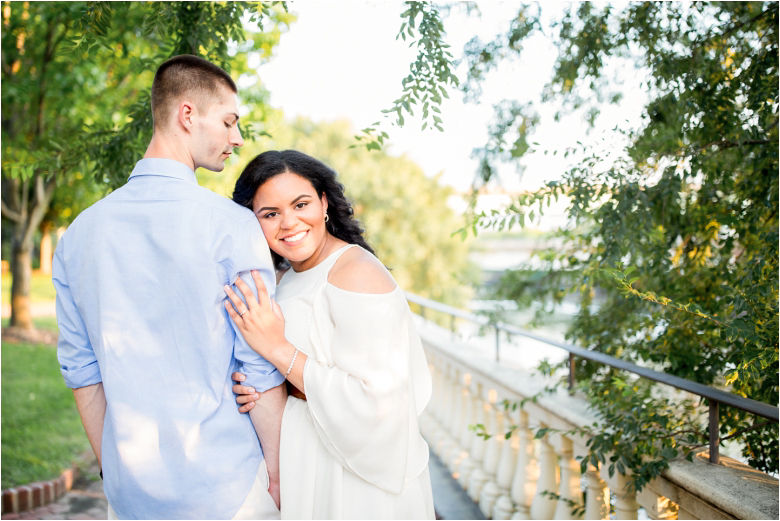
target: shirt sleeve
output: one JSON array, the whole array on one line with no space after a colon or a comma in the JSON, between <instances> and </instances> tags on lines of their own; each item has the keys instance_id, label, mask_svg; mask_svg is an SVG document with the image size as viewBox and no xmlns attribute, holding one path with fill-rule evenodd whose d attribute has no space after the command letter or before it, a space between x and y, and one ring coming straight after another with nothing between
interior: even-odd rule
<instances>
[{"instance_id":1,"label":"shirt sleeve","mask_svg":"<svg viewBox=\"0 0 780 521\"><path fill-rule=\"evenodd\" d=\"M66 235L59 242L52 261L52 279L56 292L56 312L59 334L57 352L61 372L68 388L80 388L99 383L102 379L97 358L91 345L85 324L72 296L68 281L64 259L66 244Z\"/></svg>"},{"instance_id":2,"label":"shirt sleeve","mask_svg":"<svg viewBox=\"0 0 780 521\"><path fill-rule=\"evenodd\" d=\"M242 229L241 240L234 241L235 246L229 284L233 285L233 290L240 295L236 290L235 282L239 276L254 292L257 298L257 291L250 271L255 270L259 272L268 292L272 298L275 294L275 273L269 249L257 219L253 215ZM234 356L241 366L240 371L247 376L245 384L253 387L260 392L266 391L283 383L285 378L274 366L259 355L248 345L234 322L224 310L226 318L231 325L235 334L234 347Z\"/></svg>"},{"instance_id":3,"label":"shirt sleeve","mask_svg":"<svg viewBox=\"0 0 780 521\"><path fill-rule=\"evenodd\" d=\"M321 440L330 453L345 467L365 480L391 493L400 493L405 482L419 475L428 461L428 449L419 432L418 417L431 396L431 379L420 340L411 322L411 316L402 292L398 290L388 294L359 294L327 286L324 292L325 307L315 302L311 338L315 352L331 353L332 359L322 355L308 358L304 371L304 384L309 410Z\"/></svg>"}]
</instances>

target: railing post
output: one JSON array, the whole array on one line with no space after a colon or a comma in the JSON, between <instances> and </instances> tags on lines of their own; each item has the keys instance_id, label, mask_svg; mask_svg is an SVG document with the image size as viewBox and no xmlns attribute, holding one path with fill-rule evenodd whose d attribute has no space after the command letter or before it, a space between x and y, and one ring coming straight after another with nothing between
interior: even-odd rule
<instances>
[{"instance_id":1,"label":"railing post","mask_svg":"<svg viewBox=\"0 0 780 521\"><path fill-rule=\"evenodd\" d=\"M569 393L573 393L576 381L575 378L575 355L570 352L569 355L569 372L568 379Z\"/></svg>"},{"instance_id":2,"label":"railing post","mask_svg":"<svg viewBox=\"0 0 780 521\"><path fill-rule=\"evenodd\" d=\"M496 362L500 361L499 349L500 351L500 331L497 324L496 324L495 329L495 342L496 352L495 350L496 358Z\"/></svg>"},{"instance_id":3,"label":"railing post","mask_svg":"<svg viewBox=\"0 0 780 521\"><path fill-rule=\"evenodd\" d=\"M713 464L719 464L719 402L711 399L709 401L709 462Z\"/></svg>"}]
</instances>

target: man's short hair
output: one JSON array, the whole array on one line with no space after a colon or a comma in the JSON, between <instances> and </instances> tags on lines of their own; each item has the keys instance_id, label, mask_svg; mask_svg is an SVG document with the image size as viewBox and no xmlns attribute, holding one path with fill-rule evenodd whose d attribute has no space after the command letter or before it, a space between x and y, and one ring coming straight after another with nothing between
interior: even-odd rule
<instances>
[{"instance_id":1,"label":"man's short hair","mask_svg":"<svg viewBox=\"0 0 780 521\"><path fill-rule=\"evenodd\" d=\"M211 103L215 101L222 87L227 87L236 94L237 90L235 82L223 69L204 59L193 55L180 55L169 59L159 66L154 78L151 94L151 101L154 124L155 128L164 128L168 126L172 111L172 106L177 103L185 96L191 97L199 111L207 111Z\"/></svg>"}]
</instances>

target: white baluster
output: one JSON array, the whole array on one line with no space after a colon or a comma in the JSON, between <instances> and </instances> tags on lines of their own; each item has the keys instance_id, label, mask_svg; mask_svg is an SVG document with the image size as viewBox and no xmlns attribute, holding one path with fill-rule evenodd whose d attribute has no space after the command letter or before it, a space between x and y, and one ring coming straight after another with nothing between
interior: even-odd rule
<instances>
[{"instance_id":1,"label":"white baluster","mask_svg":"<svg viewBox=\"0 0 780 521\"><path fill-rule=\"evenodd\" d=\"M609 519L610 506L609 502L610 498L609 490L605 482L599 474L597 469L590 463L586 472L587 494L585 516L586 519L597 519L604 520Z\"/></svg>"},{"instance_id":2,"label":"white baluster","mask_svg":"<svg viewBox=\"0 0 780 521\"><path fill-rule=\"evenodd\" d=\"M437 399L438 397L437 386L439 378L433 358L428 356L428 365L432 383L432 390L431 397L427 406L419 418L419 425L421 434L427 441L431 442L436 436L438 429L437 423L433 411L437 411Z\"/></svg>"},{"instance_id":3,"label":"white baluster","mask_svg":"<svg viewBox=\"0 0 780 521\"><path fill-rule=\"evenodd\" d=\"M467 475L471 469L467 459L469 458L468 449L470 440L468 427L473 420L473 399L470 389L471 375L466 373L461 376L461 405L460 420L457 433L455 439L458 449L454 454L452 460L452 465L453 475L457 480L465 469Z\"/></svg>"},{"instance_id":4,"label":"white baluster","mask_svg":"<svg viewBox=\"0 0 780 521\"><path fill-rule=\"evenodd\" d=\"M497 431L495 410L488 399L483 405L485 431L492 436L484 442L484 452L482 460L482 465L474 470L470 476L467 490L468 494L475 502L479 501L480 495L485 482L490 478L486 468L490 465L488 460L493 459L491 449L493 445L493 438Z\"/></svg>"},{"instance_id":5,"label":"white baluster","mask_svg":"<svg viewBox=\"0 0 780 521\"><path fill-rule=\"evenodd\" d=\"M446 461L445 455L450 448L452 443L450 432L452 418L455 414L456 403L456 378L458 373L456 369L449 364L443 372L444 376L444 388L445 392L443 397L445 401L443 409L442 419L441 423L442 433L435 446L435 451L438 457L444 462Z\"/></svg>"},{"instance_id":6,"label":"white baluster","mask_svg":"<svg viewBox=\"0 0 780 521\"><path fill-rule=\"evenodd\" d=\"M580 485L580 467L577 461L573 457L572 443L570 439L564 436L559 436L560 442L559 462L560 476L559 497L554 517L556 519L581 519L583 514L582 508L582 495ZM576 509L576 513L571 512Z\"/></svg>"},{"instance_id":7,"label":"white baluster","mask_svg":"<svg viewBox=\"0 0 780 521\"><path fill-rule=\"evenodd\" d=\"M615 505L615 518L622 520L636 520L639 506L635 498L635 491L628 487L630 478L622 474L616 473L615 475L616 487L612 489L616 496Z\"/></svg>"},{"instance_id":8,"label":"white baluster","mask_svg":"<svg viewBox=\"0 0 780 521\"><path fill-rule=\"evenodd\" d=\"M651 519L678 519L678 506L668 498L662 496L645 486L642 491L636 494L637 503L643 508Z\"/></svg>"},{"instance_id":9,"label":"white baluster","mask_svg":"<svg viewBox=\"0 0 780 521\"><path fill-rule=\"evenodd\" d=\"M516 431L517 423L512 420L513 415L508 413L509 424L507 429L511 429L511 434L509 439L504 441L497 471L496 480L499 491L499 496L493 506L490 518L506 520L510 518L514 512L514 506L510 498L510 489L515 471L519 446L518 436Z\"/></svg>"},{"instance_id":10,"label":"white baluster","mask_svg":"<svg viewBox=\"0 0 780 521\"><path fill-rule=\"evenodd\" d=\"M467 489L471 474L481 465L484 449L484 438L477 435L477 432L468 428L468 426L482 424L484 415L481 395L482 391L482 384L474 377L471 382L470 395L469 412L471 416L470 422L463 431L464 435L461 440L463 446L468 452L468 457L462 461L459 467L459 472L458 481L463 489Z\"/></svg>"},{"instance_id":11,"label":"white baluster","mask_svg":"<svg viewBox=\"0 0 780 521\"><path fill-rule=\"evenodd\" d=\"M460 448L458 444L462 414L463 395L462 388L462 374L460 370L456 368L453 373L453 378L452 382L453 390L453 395L452 414L449 423L447 427L448 441L447 445L442 456L442 460L451 472L455 473L455 462L460 453Z\"/></svg>"},{"instance_id":12,"label":"white baluster","mask_svg":"<svg viewBox=\"0 0 780 521\"><path fill-rule=\"evenodd\" d=\"M489 445L486 451L483 467L488 478L481 490L479 502L480 509L486 517L490 517L492 513L492 508L500 493L497 483L497 475L498 467L505 439L505 435L507 428L504 421L505 417L502 404L498 404L494 401L495 429L492 436L488 441Z\"/></svg>"},{"instance_id":13,"label":"white baluster","mask_svg":"<svg viewBox=\"0 0 780 521\"><path fill-rule=\"evenodd\" d=\"M534 436L528 425L528 414L521 409L518 416L518 425L515 432L518 438L518 459L510 491L510 496L515 506L516 511L511 518L516 519L530 519L530 507L536 491L539 470L534 448Z\"/></svg>"},{"instance_id":14,"label":"white baluster","mask_svg":"<svg viewBox=\"0 0 780 521\"><path fill-rule=\"evenodd\" d=\"M537 484L537 489L531 505L530 511L532 519L552 519L558 502L549 494L558 492L558 485L556 480L557 466L557 457L549 441L549 437L546 433L540 443L540 453L539 457L540 475Z\"/></svg>"}]
</instances>

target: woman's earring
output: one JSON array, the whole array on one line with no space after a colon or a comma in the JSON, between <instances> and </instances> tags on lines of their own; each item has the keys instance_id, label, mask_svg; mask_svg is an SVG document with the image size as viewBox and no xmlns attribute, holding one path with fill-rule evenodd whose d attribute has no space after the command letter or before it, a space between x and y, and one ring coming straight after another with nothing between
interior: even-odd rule
<instances>
[{"instance_id":1,"label":"woman's earring","mask_svg":"<svg viewBox=\"0 0 780 521\"><path fill-rule=\"evenodd\" d=\"M329 220L329 215L326 213L324 220L326 222L330 221Z\"/></svg>"}]
</instances>

